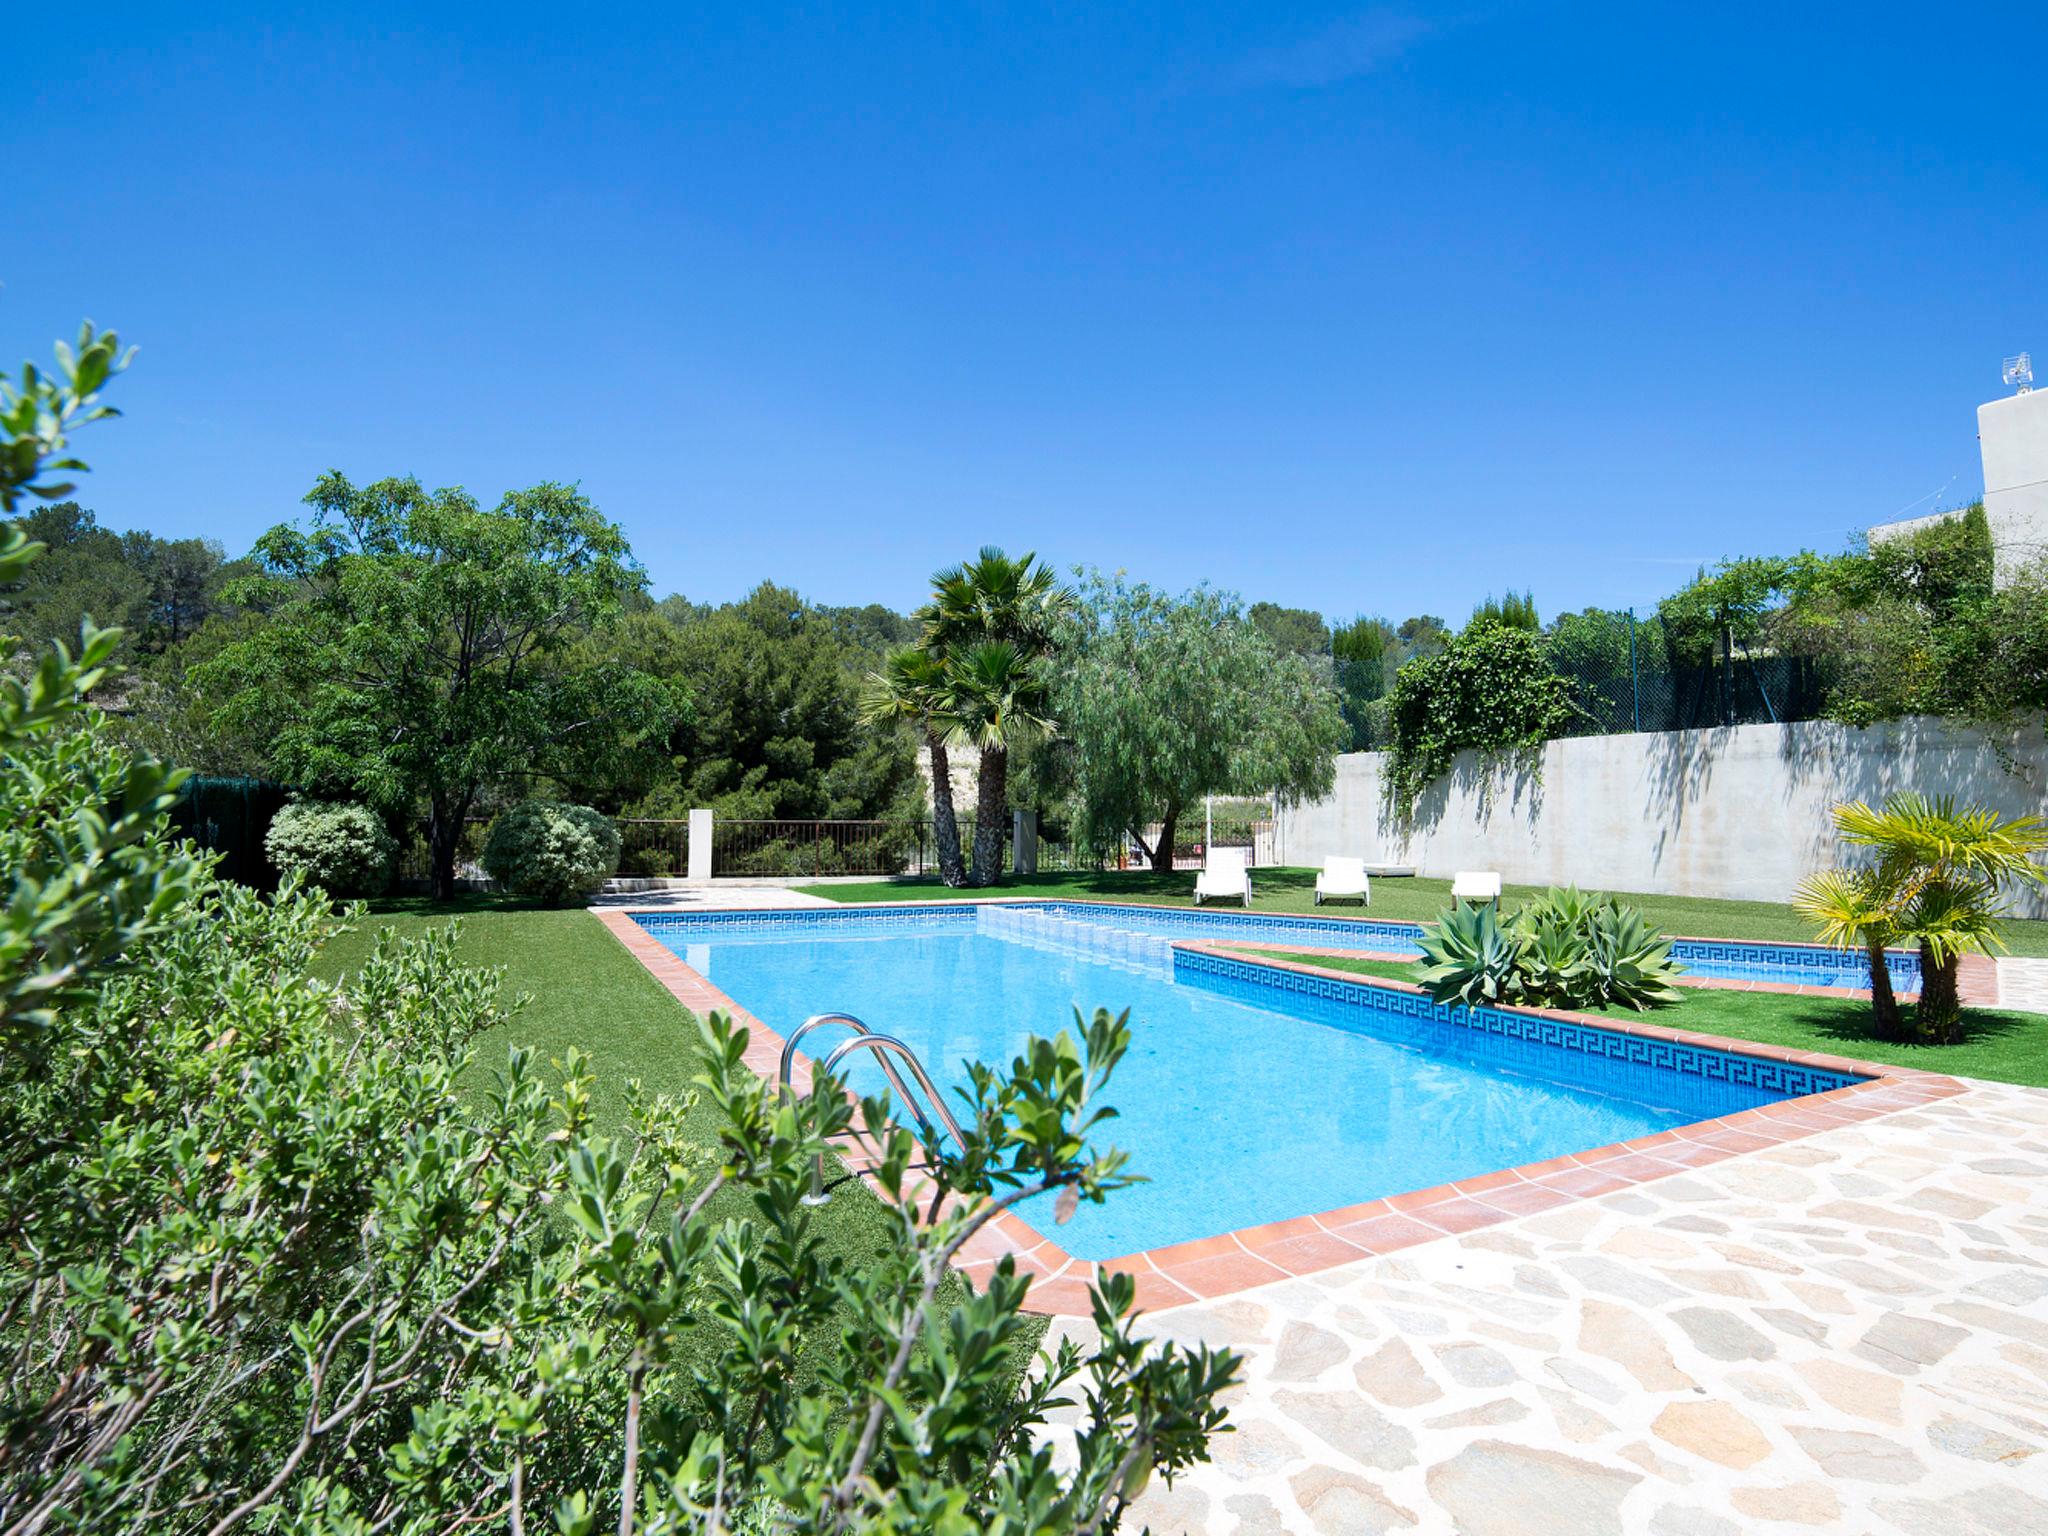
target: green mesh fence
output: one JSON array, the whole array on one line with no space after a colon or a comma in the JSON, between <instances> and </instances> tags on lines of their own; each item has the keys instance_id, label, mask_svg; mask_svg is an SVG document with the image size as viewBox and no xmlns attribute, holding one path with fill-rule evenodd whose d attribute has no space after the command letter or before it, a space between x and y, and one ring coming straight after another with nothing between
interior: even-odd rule
<instances>
[{"instance_id":1,"label":"green mesh fence","mask_svg":"<svg viewBox=\"0 0 2048 1536\"><path fill-rule=\"evenodd\" d=\"M1628 613L1563 614L1544 639L1551 668L1568 681L1577 715L1569 735L1657 732L1814 719L1823 713L1827 689L1825 678L1811 658L1746 654L1732 646L1702 662L1678 657L1659 620L1638 620ZM1390 683L1377 662L1361 664L1338 659L1332 675L1350 736L1347 751L1389 750L1393 744L1390 711L1382 690Z\"/></svg>"},{"instance_id":2,"label":"green mesh fence","mask_svg":"<svg viewBox=\"0 0 2048 1536\"><path fill-rule=\"evenodd\" d=\"M1571 735L1674 731L1730 725L1777 723L1816 718L1823 710L1826 692L1825 680L1810 658L1747 654L1730 646L1704 662L1680 659L1658 620L1638 621L1628 614L1583 614L1562 616L1547 641L1551 667L1569 682L1579 717Z\"/></svg>"},{"instance_id":3,"label":"green mesh fence","mask_svg":"<svg viewBox=\"0 0 2048 1536\"><path fill-rule=\"evenodd\" d=\"M206 850L222 854L220 873L225 877L259 889L270 890L278 879L264 852L264 838L277 811L288 801L288 787L254 778L220 778L194 777L186 782L169 816L176 832Z\"/></svg>"}]
</instances>

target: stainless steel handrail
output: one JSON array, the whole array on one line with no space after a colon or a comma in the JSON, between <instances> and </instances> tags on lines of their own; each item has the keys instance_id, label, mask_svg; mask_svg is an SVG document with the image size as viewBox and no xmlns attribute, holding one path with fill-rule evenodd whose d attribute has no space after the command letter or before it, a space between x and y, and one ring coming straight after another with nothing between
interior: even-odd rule
<instances>
[{"instance_id":1,"label":"stainless steel handrail","mask_svg":"<svg viewBox=\"0 0 2048 1536\"><path fill-rule=\"evenodd\" d=\"M965 1147L965 1137L937 1089L932 1083L920 1060L906 1044L897 1038L869 1031L842 1044L827 1057L821 1069L824 1074L831 1075L842 1060L856 1051L866 1049L899 1055L913 1074L929 1103L957 1144ZM922 1122L924 1118L913 1102L912 1108Z\"/></svg>"},{"instance_id":2,"label":"stainless steel handrail","mask_svg":"<svg viewBox=\"0 0 2048 1536\"><path fill-rule=\"evenodd\" d=\"M929 1142L937 1140L937 1132L916 1095L912 1094L888 1057L899 1056L908 1066L929 1105L958 1145L965 1146L963 1133L915 1053L901 1040L876 1033L851 1014L837 1012L815 1015L805 1021L786 1039L778 1067L781 1086L790 1087L797 1046L802 1037L816 1028L838 1024L854 1030L855 1038L843 1043L828 1056L817 1070L827 1076L851 1053L863 1049L873 1051L898 1100L909 1109ZM810 1191L803 1203L822 1206L830 1197L824 1186L822 1153L815 1158Z\"/></svg>"},{"instance_id":3,"label":"stainless steel handrail","mask_svg":"<svg viewBox=\"0 0 2048 1536\"><path fill-rule=\"evenodd\" d=\"M805 1035L820 1027L840 1024L863 1036L874 1033L865 1023L849 1013L834 1011L814 1015L804 1021L785 1041L779 1064L779 1079L782 1086L790 1087L798 1044ZM907 1105L926 1129L930 1131L930 1125L895 1069L885 1056L878 1062L899 1099Z\"/></svg>"}]
</instances>

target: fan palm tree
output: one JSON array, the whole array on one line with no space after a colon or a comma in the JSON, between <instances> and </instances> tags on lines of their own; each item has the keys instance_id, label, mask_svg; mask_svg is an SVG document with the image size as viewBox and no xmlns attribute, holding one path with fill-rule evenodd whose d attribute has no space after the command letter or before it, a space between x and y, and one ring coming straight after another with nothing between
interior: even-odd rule
<instances>
[{"instance_id":1,"label":"fan palm tree","mask_svg":"<svg viewBox=\"0 0 2048 1536\"><path fill-rule=\"evenodd\" d=\"M1793 898L1794 908L1816 924L1818 941L1838 947L1863 949L1867 955L1875 1019L1880 1036L1896 1039L1906 1035L1884 952L1900 936L1897 920L1873 871L1825 870L1809 876L1798 887Z\"/></svg>"},{"instance_id":2,"label":"fan palm tree","mask_svg":"<svg viewBox=\"0 0 2048 1536\"><path fill-rule=\"evenodd\" d=\"M995 722L1007 713L995 700L1033 695L1032 713L1043 726L1048 720L1050 689L1034 669L1050 657L1076 600L1049 565L1032 553L1013 559L996 546L985 546L974 560L934 573L932 597L914 616L923 624L923 648L960 674L958 696L967 702L980 726L953 732L956 743L972 742L979 750L973 884L991 884L999 873L1002 821L1007 808L1008 754L1013 741L1006 726ZM998 665L991 654L975 660L989 646L1008 647L1008 660ZM1014 738L1039 732L1035 726Z\"/></svg>"},{"instance_id":3,"label":"fan palm tree","mask_svg":"<svg viewBox=\"0 0 2048 1536\"><path fill-rule=\"evenodd\" d=\"M927 750L930 775L935 842L942 880L951 889L967 883L954 800L947 737L954 724L945 709L945 664L937 655L914 645L888 654L881 669L870 674L862 706L863 718L870 723L907 722L919 733Z\"/></svg>"},{"instance_id":4,"label":"fan palm tree","mask_svg":"<svg viewBox=\"0 0 2048 1536\"><path fill-rule=\"evenodd\" d=\"M1843 842L1875 851L1874 863L1859 872L1836 871L1811 879L1801 889L1801 909L1818 921L1831 942L1852 942L1848 928L1823 913L1821 897L1833 893L1837 917L1848 915L1848 902L1855 902L1862 916L1855 924L1870 955L1873 997L1890 990L1882 952L1886 942L1917 942L1921 954L1922 988L1912 1031L1918 1039L1945 1044L1956 1039L1960 1021L1958 966L1961 954L2003 948L1996 923L2008 910L2006 891L2010 886L2048 881L2037 857L2048 849L2048 823L2033 815L2007 820L1980 806L1957 807L1953 796L1931 796L1910 792L1891 795L1879 810L1860 800L1835 807L1832 817Z\"/></svg>"},{"instance_id":5,"label":"fan palm tree","mask_svg":"<svg viewBox=\"0 0 2048 1536\"><path fill-rule=\"evenodd\" d=\"M1030 552L1014 560L996 546L985 546L974 560L934 573L932 599L914 615L924 623L927 647L937 652L995 641L1008 641L1029 657L1048 654L1056 641L1059 625L1073 607L1073 593L1059 582L1054 569Z\"/></svg>"},{"instance_id":6,"label":"fan palm tree","mask_svg":"<svg viewBox=\"0 0 2048 1536\"><path fill-rule=\"evenodd\" d=\"M1008 758L1014 747L1052 732L1044 664L1008 641L991 641L950 653L945 664L944 712L951 722L950 740L977 748L980 754L970 885L991 885L1000 873L1002 820L1007 804Z\"/></svg>"}]
</instances>

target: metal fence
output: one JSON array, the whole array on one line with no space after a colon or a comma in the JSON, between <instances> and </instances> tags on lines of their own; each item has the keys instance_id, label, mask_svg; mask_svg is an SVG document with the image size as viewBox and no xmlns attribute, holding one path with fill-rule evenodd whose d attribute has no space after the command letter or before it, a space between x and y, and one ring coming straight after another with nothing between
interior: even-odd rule
<instances>
[{"instance_id":1,"label":"metal fence","mask_svg":"<svg viewBox=\"0 0 2048 1536\"><path fill-rule=\"evenodd\" d=\"M613 818L621 839L620 874L627 876L652 877L683 877L688 871L688 819Z\"/></svg>"},{"instance_id":2,"label":"metal fence","mask_svg":"<svg viewBox=\"0 0 2048 1536\"><path fill-rule=\"evenodd\" d=\"M1184 822L1177 827L1172 869L1194 871L1204 868L1208 848L1242 847L1251 850L1250 863L1254 866L1276 863L1275 842L1276 822L1266 817L1247 822L1219 823L1213 829L1213 840L1206 841L1203 821ZM1151 861L1134 839L1126 851L1124 868L1151 868ZM1156 847L1161 825L1156 822L1143 830L1143 847Z\"/></svg>"},{"instance_id":3,"label":"metal fence","mask_svg":"<svg viewBox=\"0 0 2048 1536\"><path fill-rule=\"evenodd\" d=\"M1811 658L1742 652L1725 635L1717 653L1703 660L1681 658L1659 620L1638 621L1632 613L1564 615L1546 641L1551 667L1568 682L1578 717L1568 735L1674 731L1732 725L1776 723L1817 718L1826 703L1826 681Z\"/></svg>"},{"instance_id":4,"label":"metal fence","mask_svg":"<svg viewBox=\"0 0 2048 1536\"><path fill-rule=\"evenodd\" d=\"M290 796L286 785L246 777L234 778L194 776L186 781L168 815L175 834L195 842L201 849L221 854L221 876L265 891L274 887L278 876L265 851L265 839L272 819Z\"/></svg>"}]
</instances>

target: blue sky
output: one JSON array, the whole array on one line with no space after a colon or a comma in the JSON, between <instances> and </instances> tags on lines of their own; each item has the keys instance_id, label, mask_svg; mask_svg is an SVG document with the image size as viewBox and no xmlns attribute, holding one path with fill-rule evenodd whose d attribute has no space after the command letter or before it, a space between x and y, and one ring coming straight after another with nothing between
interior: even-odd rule
<instances>
[{"instance_id":1,"label":"blue sky","mask_svg":"<svg viewBox=\"0 0 2048 1536\"><path fill-rule=\"evenodd\" d=\"M1499 4L1456 9L1246 5L777 7L98 7L11 17L1 69L12 192L0 233L0 352L38 356L87 314L144 349L119 394L129 418L81 439L102 521L247 545L330 467L498 492L545 477L578 482L628 533L659 591L724 599L770 576L825 602L915 602L925 573L989 540L1176 586L1202 580L1331 613L1464 614L1489 591L1529 585L1543 608L1652 603L1705 559L1806 545L1839 548L1850 528L1978 493L1973 407L1998 393L2001 356L2048 346L2048 139L2040 130L2048 7L1842 7Z\"/></svg>"}]
</instances>

